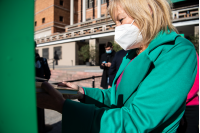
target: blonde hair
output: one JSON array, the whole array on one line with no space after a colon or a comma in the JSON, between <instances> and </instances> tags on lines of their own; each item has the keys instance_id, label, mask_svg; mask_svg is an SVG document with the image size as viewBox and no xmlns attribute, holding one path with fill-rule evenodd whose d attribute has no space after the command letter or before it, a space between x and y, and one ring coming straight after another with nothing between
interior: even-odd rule
<instances>
[{"instance_id":1,"label":"blonde hair","mask_svg":"<svg viewBox=\"0 0 200 133\"><path fill-rule=\"evenodd\" d=\"M169 33L172 31L176 31L177 32L176 28L172 25L172 20L170 4L167 0L112 0L110 3L108 10L109 14L110 14L113 21L115 21L115 17L114 16L117 9L117 5L119 5L127 14L129 16L133 18L134 18L135 22L138 26L140 30L143 37L143 41L144 45L148 45L156 36L158 33L159 32L161 31Z\"/></svg>"}]
</instances>

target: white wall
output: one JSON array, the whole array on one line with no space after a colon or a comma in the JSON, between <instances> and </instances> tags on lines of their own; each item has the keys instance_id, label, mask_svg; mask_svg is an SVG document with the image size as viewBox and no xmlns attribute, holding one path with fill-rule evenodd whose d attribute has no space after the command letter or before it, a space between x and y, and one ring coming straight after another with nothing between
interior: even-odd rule
<instances>
[{"instance_id":1,"label":"white wall","mask_svg":"<svg viewBox=\"0 0 200 133\"><path fill-rule=\"evenodd\" d=\"M78 65L77 62L78 64L77 57L77 46L76 42L68 42L70 43L65 43L54 45L45 46L41 47L37 47L39 55L42 57L42 49L45 48L49 48L49 59L53 59L54 55L53 51L54 47L56 47L61 46L62 48L62 59L58 60L58 65L66 65L71 66ZM53 60L48 60L48 63L51 63L52 61Z\"/></svg>"}]
</instances>

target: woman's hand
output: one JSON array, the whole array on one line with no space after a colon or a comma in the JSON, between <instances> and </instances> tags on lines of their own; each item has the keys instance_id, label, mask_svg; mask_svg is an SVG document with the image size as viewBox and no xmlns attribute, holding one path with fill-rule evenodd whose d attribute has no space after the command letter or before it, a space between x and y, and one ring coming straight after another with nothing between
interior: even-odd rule
<instances>
[{"instance_id":1,"label":"woman's hand","mask_svg":"<svg viewBox=\"0 0 200 133\"><path fill-rule=\"evenodd\" d=\"M37 93L37 107L41 108L45 108L55 110L61 113L62 113L62 110L65 99L60 92L53 88L49 83L45 82L43 82L41 86L41 88L45 90L45 92L41 93Z\"/></svg>"},{"instance_id":2,"label":"woman's hand","mask_svg":"<svg viewBox=\"0 0 200 133\"><path fill-rule=\"evenodd\" d=\"M68 94L70 95L66 94L62 96L64 96L64 98L69 99L77 99L82 100L84 97L84 92L83 88L78 86L78 85L68 82L61 82L63 83L59 83L58 86L69 87L72 89L77 90L78 89L79 90L77 95L72 95Z\"/></svg>"}]
</instances>

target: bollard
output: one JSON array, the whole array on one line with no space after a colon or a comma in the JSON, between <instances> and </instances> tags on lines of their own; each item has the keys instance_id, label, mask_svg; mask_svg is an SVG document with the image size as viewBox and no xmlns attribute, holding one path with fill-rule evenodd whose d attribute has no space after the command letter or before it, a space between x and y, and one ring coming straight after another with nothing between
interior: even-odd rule
<instances>
[{"instance_id":1,"label":"bollard","mask_svg":"<svg viewBox=\"0 0 200 133\"><path fill-rule=\"evenodd\" d=\"M54 59L53 61L53 71L54 69Z\"/></svg>"},{"instance_id":2,"label":"bollard","mask_svg":"<svg viewBox=\"0 0 200 133\"><path fill-rule=\"evenodd\" d=\"M92 80L93 78L92 83L92 87L95 88L95 76L92 76Z\"/></svg>"}]
</instances>

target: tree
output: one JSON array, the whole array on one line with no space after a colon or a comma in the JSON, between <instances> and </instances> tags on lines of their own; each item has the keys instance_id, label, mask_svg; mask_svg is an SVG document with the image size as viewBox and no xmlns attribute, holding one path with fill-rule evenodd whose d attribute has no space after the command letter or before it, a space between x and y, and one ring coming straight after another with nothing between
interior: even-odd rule
<instances>
[{"instance_id":1,"label":"tree","mask_svg":"<svg viewBox=\"0 0 200 133\"><path fill-rule=\"evenodd\" d=\"M79 59L87 62L88 62L90 58L91 62L95 60L96 56L96 52L94 48L89 46L89 44L85 44L87 45L82 46L78 52Z\"/></svg>"},{"instance_id":2,"label":"tree","mask_svg":"<svg viewBox=\"0 0 200 133\"><path fill-rule=\"evenodd\" d=\"M82 46L78 52L79 59L85 61L89 61L90 55L89 49L89 45L87 44L83 46Z\"/></svg>"}]
</instances>

